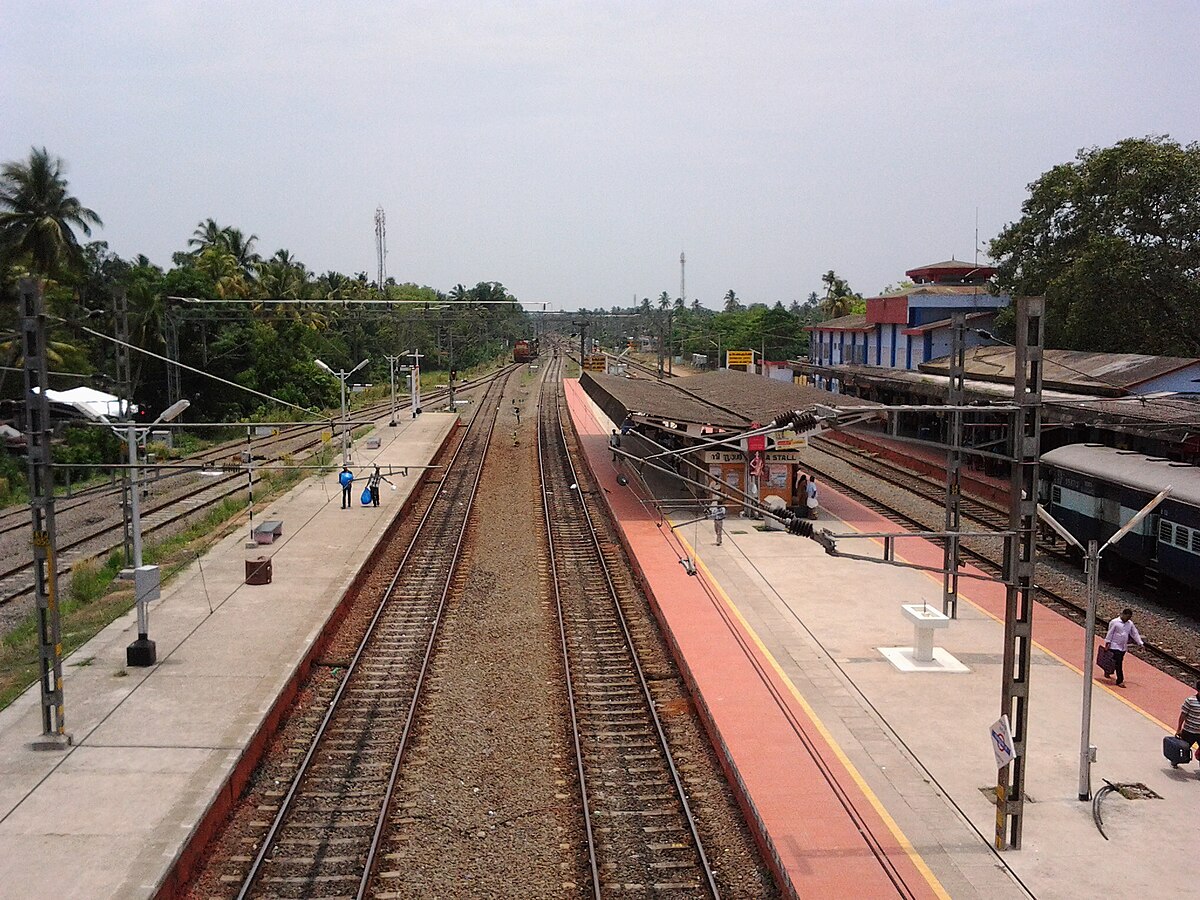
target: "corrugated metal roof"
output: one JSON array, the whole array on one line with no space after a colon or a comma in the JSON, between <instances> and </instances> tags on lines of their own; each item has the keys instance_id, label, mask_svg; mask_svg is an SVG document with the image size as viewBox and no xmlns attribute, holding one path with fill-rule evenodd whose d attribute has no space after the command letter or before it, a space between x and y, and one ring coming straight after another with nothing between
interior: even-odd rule
<instances>
[{"instance_id":1,"label":"corrugated metal roof","mask_svg":"<svg viewBox=\"0 0 1200 900\"><path fill-rule=\"evenodd\" d=\"M1168 487L1172 487L1171 498L1200 507L1200 467L1153 458L1140 454L1092 444L1070 444L1042 454L1041 461L1047 464L1131 487L1154 495Z\"/></svg>"},{"instance_id":2,"label":"corrugated metal roof","mask_svg":"<svg viewBox=\"0 0 1200 900\"><path fill-rule=\"evenodd\" d=\"M1108 396L1120 396L1137 385L1195 363L1200 359L1048 349L1043 351L1043 385ZM968 377L982 380L1012 383L1016 351L1010 346L972 347L966 354L966 372ZM950 357L942 357L920 365L919 370L936 374L948 372Z\"/></svg>"},{"instance_id":3,"label":"corrugated metal roof","mask_svg":"<svg viewBox=\"0 0 1200 900\"><path fill-rule=\"evenodd\" d=\"M868 330L874 327L867 324L866 314L853 314L832 319L810 326L806 326L806 330Z\"/></svg>"},{"instance_id":4,"label":"corrugated metal roof","mask_svg":"<svg viewBox=\"0 0 1200 900\"><path fill-rule=\"evenodd\" d=\"M818 404L847 407L873 405L859 398L832 394L814 387L797 385L735 370L722 369L685 378L665 380L632 379L595 372L586 373L596 387L609 395L628 412L682 423L706 425L736 431L745 430L753 422L765 423L784 413ZM583 383L586 391L589 387L586 378Z\"/></svg>"}]
</instances>

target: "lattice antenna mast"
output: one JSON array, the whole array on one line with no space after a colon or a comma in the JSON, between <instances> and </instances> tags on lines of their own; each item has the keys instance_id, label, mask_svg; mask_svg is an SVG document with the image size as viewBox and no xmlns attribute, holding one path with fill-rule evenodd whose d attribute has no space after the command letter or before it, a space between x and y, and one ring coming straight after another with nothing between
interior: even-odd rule
<instances>
[{"instance_id":1,"label":"lattice antenna mast","mask_svg":"<svg viewBox=\"0 0 1200 900\"><path fill-rule=\"evenodd\" d=\"M387 253L386 240L386 219L384 209L380 205L375 212L375 227L378 274L378 285L380 292L383 292L386 278L386 257Z\"/></svg>"}]
</instances>

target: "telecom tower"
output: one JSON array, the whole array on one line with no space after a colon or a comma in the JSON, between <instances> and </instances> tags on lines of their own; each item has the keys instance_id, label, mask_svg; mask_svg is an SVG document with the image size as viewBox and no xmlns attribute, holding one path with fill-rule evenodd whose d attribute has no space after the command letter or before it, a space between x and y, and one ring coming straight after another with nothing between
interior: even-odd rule
<instances>
[{"instance_id":1,"label":"telecom tower","mask_svg":"<svg viewBox=\"0 0 1200 900\"><path fill-rule=\"evenodd\" d=\"M379 205L374 214L378 272L378 285L380 292L383 292L386 278L386 225L384 209Z\"/></svg>"},{"instance_id":2,"label":"telecom tower","mask_svg":"<svg viewBox=\"0 0 1200 900\"><path fill-rule=\"evenodd\" d=\"M685 255L682 250L680 256L681 278L680 297L684 306L686 306L685 275Z\"/></svg>"}]
</instances>

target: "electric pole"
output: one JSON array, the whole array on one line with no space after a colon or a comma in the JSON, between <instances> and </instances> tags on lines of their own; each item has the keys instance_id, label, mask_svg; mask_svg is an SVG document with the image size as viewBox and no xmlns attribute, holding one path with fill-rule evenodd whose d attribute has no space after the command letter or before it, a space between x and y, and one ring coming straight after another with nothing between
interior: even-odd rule
<instances>
[{"instance_id":1,"label":"electric pole","mask_svg":"<svg viewBox=\"0 0 1200 900\"><path fill-rule=\"evenodd\" d=\"M31 517L37 620L40 700L42 715L42 736L32 744L34 749L63 749L71 744L71 736L66 733L62 678L61 625L58 596L56 545L51 448L52 429L49 414L45 316L40 282L27 278L21 280L19 288L21 309L27 463Z\"/></svg>"}]
</instances>

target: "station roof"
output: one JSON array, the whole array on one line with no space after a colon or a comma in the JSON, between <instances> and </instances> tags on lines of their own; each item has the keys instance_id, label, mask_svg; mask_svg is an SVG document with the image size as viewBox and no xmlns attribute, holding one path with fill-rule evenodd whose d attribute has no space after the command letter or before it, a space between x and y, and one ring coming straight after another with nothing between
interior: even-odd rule
<instances>
[{"instance_id":1,"label":"station roof","mask_svg":"<svg viewBox=\"0 0 1200 900\"><path fill-rule=\"evenodd\" d=\"M1129 354L1102 353L1082 351L1045 349L1043 353L1043 385L1073 392L1109 396L1121 396L1137 385L1196 363L1199 359ZM965 358L966 376L972 379L1010 384L1014 377L1015 349L1007 346L990 346L967 349ZM949 356L920 364L919 370L935 374L949 374Z\"/></svg>"},{"instance_id":2,"label":"station roof","mask_svg":"<svg viewBox=\"0 0 1200 900\"><path fill-rule=\"evenodd\" d=\"M866 314L851 314L804 327L806 331L827 330L856 331L870 331L874 329L874 324L867 324Z\"/></svg>"},{"instance_id":3,"label":"station roof","mask_svg":"<svg viewBox=\"0 0 1200 900\"><path fill-rule=\"evenodd\" d=\"M1200 399L1188 395L1154 394L1109 398L1047 388L1044 382L1043 399L1048 415L1056 421L1101 426L1111 430L1143 435L1167 443L1178 443L1194 440L1200 433ZM931 372L855 365L817 366L799 360L793 366L806 371L818 371L838 378L849 387L881 387L926 397L935 402L944 402L949 380L948 375ZM1010 384L985 381L968 374L963 385L969 399L1012 401L1012 390ZM840 406L844 396L830 394Z\"/></svg>"},{"instance_id":4,"label":"station roof","mask_svg":"<svg viewBox=\"0 0 1200 900\"><path fill-rule=\"evenodd\" d=\"M900 330L903 335L915 335L950 327L953 319L947 318ZM995 310L985 310L965 315L965 321L969 323L997 315Z\"/></svg>"},{"instance_id":5,"label":"station roof","mask_svg":"<svg viewBox=\"0 0 1200 900\"><path fill-rule=\"evenodd\" d=\"M995 275L997 270L991 266L965 261L951 260L944 261L925 265L909 270L905 274L910 278L919 283L923 281L942 281L953 278L962 279L970 277L981 282Z\"/></svg>"},{"instance_id":6,"label":"station roof","mask_svg":"<svg viewBox=\"0 0 1200 900\"><path fill-rule=\"evenodd\" d=\"M683 423L709 426L734 431L745 430L752 422L765 423L784 413L818 404L843 407L875 405L859 398L838 395L810 386L804 386L728 369L722 369L681 379L662 380L634 379L588 371L582 382L585 390L611 415L609 405L593 394L593 388L610 398L627 413Z\"/></svg>"}]
</instances>

